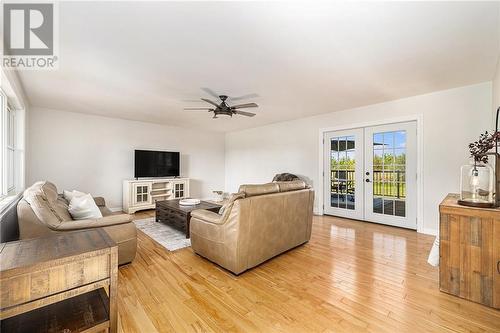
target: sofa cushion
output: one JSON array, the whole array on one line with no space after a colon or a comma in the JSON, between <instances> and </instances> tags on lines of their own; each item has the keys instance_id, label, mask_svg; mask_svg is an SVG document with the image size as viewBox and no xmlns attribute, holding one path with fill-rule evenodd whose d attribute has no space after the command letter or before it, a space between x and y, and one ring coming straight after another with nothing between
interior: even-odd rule
<instances>
[{"instance_id":1,"label":"sofa cushion","mask_svg":"<svg viewBox=\"0 0 500 333\"><path fill-rule=\"evenodd\" d=\"M58 201L57 189L54 184L46 181L40 181L42 182L37 182L23 192L23 197L28 203L38 219L44 223L54 227L64 221L71 220L71 217L68 212L63 203Z\"/></svg>"},{"instance_id":2,"label":"sofa cushion","mask_svg":"<svg viewBox=\"0 0 500 333\"><path fill-rule=\"evenodd\" d=\"M40 195L46 200L52 203L56 201L58 198L57 190L56 186L52 183L47 181L40 181L35 183L24 191L24 195L25 197L31 195Z\"/></svg>"},{"instance_id":3,"label":"sofa cushion","mask_svg":"<svg viewBox=\"0 0 500 333\"><path fill-rule=\"evenodd\" d=\"M239 192L241 192L245 193L245 196L248 197L260 195L270 194L279 192L279 188L278 184L274 183L268 183L266 184L251 184L241 185L239 188Z\"/></svg>"},{"instance_id":4,"label":"sofa cushion","mask_svg":"<svg viewBox=\"0 0 500 333\"><path fill-rule=\"evenodd\" d=\"M105 207L106 203L105 204L105 199L102 197L95 197L93 198L95 202L98 207Z\"/></svg>"},{"instance_id":5,"label":"sofa cushion","mask_svg":"<svg viewBox=\"0 0 500 333\"><path fill-rule=\"evenodd\" d=\"M286 181L274 182L278 185L280 193L281 192L285 192L290 191L301 190L306 188L306 184L304 181L300 180L295 180L293 181Z\"/></svg>"},{"instance_id":6,"label":"sofa cushion","mask_svg":"<svg viewBox=\"0 0 500 333\"><path fill-rule=\"evenodd\" d=\"M219 210L218 214L223 215L226 210L233 205L234 201L245 197L245 193L241 192L237 192L239 193L232 193L228 199Z\"/></svg>"},{"instance_id":7,"label":"sofa cushion","mask_svg":"<svg viewBox=\"0 0 500 333\"><path fill-rule=\"evenodd\" d=\"M54 208L57 213L61 218L63 222L72 220L72 218L68 210L69 208L68 202L62 197L60 195L54 205Z\"/></svg>"},{"instance_id":8,"label":"sofa cushion","mask_svg":"<svg viewBox=\"0 0 500 333\"><path fill-rule=\"evenodd\" d=\"M113 213L108 207L104 206L99 206L96 201L96 203L103 217L113 215Z\"/></svg>"}]
</instances>

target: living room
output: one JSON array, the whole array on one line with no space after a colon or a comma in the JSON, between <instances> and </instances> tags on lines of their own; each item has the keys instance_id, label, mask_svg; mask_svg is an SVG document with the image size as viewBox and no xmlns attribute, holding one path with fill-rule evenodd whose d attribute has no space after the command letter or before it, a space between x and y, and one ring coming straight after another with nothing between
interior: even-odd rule
<instances>
[{"instance_id":1,"label":"living room","mask_svg":"<svg viewBox=\"0 0 500 333\"><path fill-rule=\"evenodd\" d=\"M500 202L500 164L497 149L500 96L500 2L239 2L45 1L38 3L7 1L1 3L3 21L1 82L0 285L2 291L1 332L182 332L198 331L289 332L495 332L500 331Z\"/></svg>"}]
</instances>

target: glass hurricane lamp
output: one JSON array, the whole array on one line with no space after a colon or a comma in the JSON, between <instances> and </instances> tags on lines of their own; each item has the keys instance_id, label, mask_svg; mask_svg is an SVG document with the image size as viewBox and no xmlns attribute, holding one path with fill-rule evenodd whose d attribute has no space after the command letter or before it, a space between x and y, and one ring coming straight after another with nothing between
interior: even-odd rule
<instances>
[{"instance_id":1,"label":"glass hurricane lamp","mask_svg":"<svg viewBox=\"0 0 500 333\"><path fill-rule=\"evenodd\" d=\"M495 200L494 195L495 191L494 172L493 168L487 164L477 162L462 166L461 173L460 190L461 188L459 204L468 206L486 208L495 207Z\"/></svg>"}]
</instances>

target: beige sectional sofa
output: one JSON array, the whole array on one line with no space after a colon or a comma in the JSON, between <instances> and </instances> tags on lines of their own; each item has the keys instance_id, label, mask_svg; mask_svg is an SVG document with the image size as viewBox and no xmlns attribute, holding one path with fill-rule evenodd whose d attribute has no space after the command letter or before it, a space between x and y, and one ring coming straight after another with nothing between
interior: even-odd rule
<instances>
[{"instance_id":1,"label":"beige sectional sofa","mask_svg":"<svg viewBox=\"0 0 500 333\"><path fill-rule=\"evenodd\" d=\"M93 198L102 213L103 217L97 219L73 220L68 211L68 203L64 197L58 195L57 189L55 185L46 181L40 181L26 189L17 207L20 239L34 238L53 233L93 228L102 228L117 243L118 247L119 264L123 264L131 262L134 258L136 253L137 237L136 228L132 220L132 216L127 214L113 214L105 205L105 201L102 197Z\"/></svg>"},{"instance_id":2,"label":"beige sectional sofa","mask_svg":"<svg viewBox=\"0 0 500 333\"><path fill-rule=\"evenodd\" d=\"M313 212L314 192L302 180L286 182L277 182L259 185L241 185L238 193L233 195L225 205L223 213L219 214L205 210L196 210L191 213L190 230L192 249L198 254L214 262L236 274L239 274L269 259L310 240Z\"/></svg>"}]
</instances>

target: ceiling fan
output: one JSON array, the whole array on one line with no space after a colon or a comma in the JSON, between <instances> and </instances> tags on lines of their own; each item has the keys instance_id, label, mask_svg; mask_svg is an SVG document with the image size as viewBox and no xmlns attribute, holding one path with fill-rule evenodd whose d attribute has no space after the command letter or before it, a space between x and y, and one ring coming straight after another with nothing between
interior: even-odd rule
<instances>
[{"instance_id":1,"label":"ceiling fan","mask_svg":"<svg viewBox=\"0 0 500 333\"><path fill-rule=\"evenodd\" d=\"M204 111L213 112L213 118L218 118L217 115L227 115L232 117L235 114L244 116L251 117L255 116L255 113L238 110L244 108L253 108L259 106L255 103L247 103L234 105L230 106L226 101L234 101L253 97L257 97L259 95L252 94L236 97L230 97L226 95L219 95L207 88L201 88L206 92L217 99L221 101L220 104L218 101L216 102L207 98L201 98L201 100L212 105L211 107L187 107L183 110L194 111Z\"/></svg>"}]
</instances>

